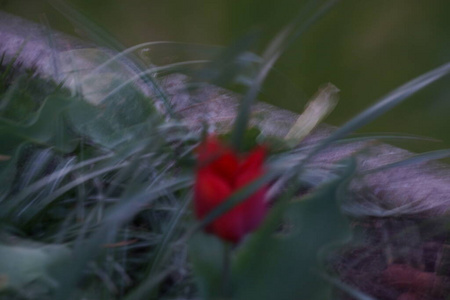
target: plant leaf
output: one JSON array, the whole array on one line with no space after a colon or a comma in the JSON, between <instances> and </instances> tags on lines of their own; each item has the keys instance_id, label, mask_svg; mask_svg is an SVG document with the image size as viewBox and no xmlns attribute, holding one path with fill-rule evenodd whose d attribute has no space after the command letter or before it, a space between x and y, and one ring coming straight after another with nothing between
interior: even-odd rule
<instances>
[{"instance_id":1,"label":"plant leaf","mask_svg":"<svg viewBox=\"0 0 450 300\"><path fill-rule=\"evenodd\" d=\"M450 63L447 63L422 75L410 81L399 87L387 95L383 97L373 105L356 116L334 132L315 147L304 161L306 162L312 157L327 147L332 143L340 139L362 127L393 108L407 98L435 81L449 74L450 72Z\"/></svg>"},{"instance_id":2,"label":"plant leaf","mask_svg":"<svg viewBox=\"0 0 450 300\"><path fill-rule=\"evenodd\" d=\"M350 233L347 219L341 213L337 198L340 190L348 180L354 169L354 161L346 167L345 174L338 179L318 189L313 193L295 202L280 201L261 230L252 236L246 244L238 251L233 271L234 299L256 299L260 300L279 299L283 300L302 299L324 299L329 291L329 288L314 270L318 268L317 258L324 247L348 238ZM274 234L282 223L288 226L288 233L281 236Z\"/></svg>"}]
</instances>

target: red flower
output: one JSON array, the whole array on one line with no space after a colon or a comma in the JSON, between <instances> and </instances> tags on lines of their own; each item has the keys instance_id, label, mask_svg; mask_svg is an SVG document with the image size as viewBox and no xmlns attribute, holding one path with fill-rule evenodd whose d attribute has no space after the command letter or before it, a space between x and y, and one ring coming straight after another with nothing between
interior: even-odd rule
<instances>
[{"instance_id":1,"label":"red flower","mask_svg":"<svg viewBox=\"0 0 450 300\"><path fill-rule=\"evenodd\" d=\"M257 147L245 157L241 157L231 149L225 146L214 136L210 136L197 148L198 160L198 166L194 191L194 197L195 211L198 218L201 219L223 202L232 194L241 188L263 175L265 171L263 165L266 154L264 147ZM207 231L216 235L223 239L236 243L240 241L246 234L254 230L259 226L267 212L268 207L265 198L268 189L265 185L252 195L226 213L221 216L208 225L206 229Z\"/></svg>"}]
</instances>

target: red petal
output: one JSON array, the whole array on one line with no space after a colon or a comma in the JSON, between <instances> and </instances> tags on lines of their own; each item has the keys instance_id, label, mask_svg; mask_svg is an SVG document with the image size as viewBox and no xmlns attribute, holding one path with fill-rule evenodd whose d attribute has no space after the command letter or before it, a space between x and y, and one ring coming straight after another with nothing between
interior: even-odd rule
<instances>
[{"instance_id":1,"label":"red petal","mask_svg":"<svg viewBox=\"0 0 450 300\"><path fill-rule=\"evenodd\" d=\"M263 165L266 154L266 149L262 147L258 147L251 151L244 160L240 162L235 152L221 143L216 136L209 136L197 149L199 165L194 191L195 210L198 218L202 218L208 213L225 200L235 191L259 177L264 173ZM267 192L267 186L264 186L243 202L228 212L218 218L207 227L207 230L217 235L223 239L236 243L242 239L244 235L258 227L265 216L267 212L267 205L265 200L265 196Z\"/></svg>"},{"instance_id":2,"label":"red petal","mask_svg":"<svg viewBox=\"0 0 450 300\"><path fill-rule=\"evenodd\" d=\"M265 196L268 190L268 187L264 187L256 193L247 199L243 204L243 209L245 212L245 219L244 223L245 231L248 232L255 231L253 230L257 229L264 219L267 213L268 209L268 205Z\"/></svg>"},{"instance_id":3,"label":"red petal","mask_svg":"<svg viewBox=\"0 0 450 300\"><path fill-rule=\"evenodd\" d=\"M209 167L214 170L215 173L220 176L229 183L232 184L235 180L236 175L239 167L239 163L237 158L231 151L224 154L217 159L212 162Z\"/></svg>"},{"instance_id":4,"label":"red petal","mask_svg":"<svg viewBox=\"0 0 450 300\"><path fill-rule=\"evenodd\" d=\"M198 172L194 189L194 197L195 211L198 218L201 219L229 197L232 193L231 187L224 180L209 169L203 169ZM242 211L238 206L218 218L209 225L206 230L215 234L223 239L236 243L242 238L245 233L243 224Z\"/></svg>"},{"instance_id":5,"label":"red petal","mask_svg":"<svg viewBox=\"0 0 450 300\"><path fill-rule=\"evenodd\" d=\"M200 168L208 168L214 171L217 175L222 177L230 183L233 182L237 171L238 171L239 163L238 159L234 152L230 149L222 144L220 142L215 136L209 136L197 149L198 153L199 165Z\"/></svg>"},{"instance_id":6,"label":"red petal","mask_svg":"<svg viewBox=\"0 0 450 300\"><path fill-rule=\"evenodd\" d=\"M239 169L240 172L251 169L260 169L264 162L266 155L266 149L262 146L258 146L249 153L245 159L241 164Z\"/></svg>"},{"instance_id":7,"label":"red petal","mask_svg":"<svg viewBox=\"0 0 450 300\"><path fill-rule=\"evenodd\" d=\"M197 176L194 188L194 198L195 210L198 218L202 218L219 204L223 202L226 198L230 196L232 192L230 185L225 181L209 169L204 169L197 172Z\"/></svg>"},{"instance_id":8,"label":"red petal","mask_svg":"<svg viewBox=\"0 0 450 300\"><path fill-rule=\"evenodd\" d=\"M196 150L200 164L204 164L208 163L213 159L219 155L227 150L214 135L210 135L212 136L209 136L198 146Z\"/></svg>"},{"instance_id":9,"label":"red petal","mask_svg":"<svg viewBox=\"0 0 450 300\"><path fill-rule=\"evenodd\" d=\"M235 181L235 186L236 188L240 188L248 184L264 174L264 170L261 164L251 163L253 164L247 164L245 169L241 167Z\"/></svg>"},{"instance_id":10,"label":"red petal","mask_svg":"<svg viewBox=\"0 0 450 300\"><path fill-rule=\"evenodd\" d=\"M240 205L242 210L245 217L244 224L244 228L246 232L254 231L260 224L264 218L268 210L268 206L265 197L269 188L265 185L247 199ZM258 160L254 159L252 164L248 164L247 169L240 173L236 180L236 188L241 188L249 184L264 174L264 171L262 167L259 163L257 165ZM260 156L261 152L254 152ZM254 156L254 157L258 158L258 156Z\"/></svg>"},{"instance_id":11,"label":"red petal","mask_svg":"<svg viewBox=\"0 0 450 300\"><path fill-rule=\"evenodd\" d=\"M230 211L215 220L212 224L212 231L217 235L223 239L235 243L239 242L247 232L245 230L243 211L238 205Z\"/></svg>"}]
</instances>

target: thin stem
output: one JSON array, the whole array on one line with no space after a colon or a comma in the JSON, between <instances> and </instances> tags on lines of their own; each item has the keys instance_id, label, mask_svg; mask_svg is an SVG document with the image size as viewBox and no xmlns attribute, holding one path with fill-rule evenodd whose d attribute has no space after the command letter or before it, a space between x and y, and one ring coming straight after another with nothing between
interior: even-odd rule
<instances>
[{"instance_id":1,"label":"thin stem","mask_svg":"<svg viewBox=\"0 0 450 300\"><path fill-rule=\"evenodd\" d=\"M231 263L232 245L224 240L223 245L223 259L222 280L222 292L225 299L227 299L231 298Z\"/></svg>"}]
</instances>

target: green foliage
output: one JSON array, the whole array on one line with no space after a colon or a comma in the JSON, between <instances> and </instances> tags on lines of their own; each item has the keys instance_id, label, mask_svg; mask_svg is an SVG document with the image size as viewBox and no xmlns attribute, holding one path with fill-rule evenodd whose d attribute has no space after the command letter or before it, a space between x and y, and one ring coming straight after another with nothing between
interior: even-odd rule
<instances>
[{"instance_id":1,"label":"green foliage","mask_svg":"<svg viewBox=\"0 0 450 300\"><path fill-rule=\"evenodd\" d=\"M114 56L97 49L73 50L60 54L61 74L65 86L28 74L11 75L11 64L0 77L0 236L9 237L0 240L0 298L21 299L122 299L126 300L192 298L201 296L205 299L231 298L236 299L327 299L332 284L362 299L364 295L331 277L324 276L323 260L331 248L350 236L347 218L340 211L340 200L354 169L353 161L326 167L329 172L323 177L320 169L307 166L315 155L332 144L343 142L343 138L389 110L412 94L450 72L448 64L419 77L384 97L375 105L354 118L328 138L308 148L289 151L286 143L274 140L273 144L284 150L271 158L267 174L238 191L200 222L193 223L189 208L193 168L193 148L200 138L200 132L191 132L174 118L166 121L153 105L167 97L153 76L157 71L172 72L174 67L184 67L196 61L132 70L121 62L133 48ZM275 38L261 57L249 56L249 47L255 41L243 39L214 59L205 69L191 73L198 78L205 78L222 85L242 84L247 89L231 135L233 146L244 150L251 149L260 133L258 129L248 129L251 105L256 99L271 68L288 46L337 1L329 1L308 19L301 16ZM263 226L233 251L228 261L229 249L215 238L200 232L202 227L243 201L262 186L277 180L289 188L280 194ZM75 23L88 30L97 41L118 48L119 44L73 9L56 0L51 2ZM431 152L387 167L395 167L447 156L449 151ZM299 198L296 191L305 186L317 188L305 196ZM147 88L154 92L152 98L141 93Z\"/></svg>"},{"instance_id":2,"label":"green foliage","mask_svg":"<svg viewBox=\"0 0 450 300\"><path fill-rule=\"evenodd\" d=\"M351 174L351 170L347 175L318 189L313 193L301 199L285 204L279 204L286 207L280 209L274 208L274 214L282 212L281 216L272 216L285 219L270 220L264 228L250 240L248 245L244 246L238 254L236 269L237 277L235 281L237 299L290 299L294 297L300 299L325 299L330 297L330 291L328 286L319 275L320 270L317 260L325 246L340 242L349 237L348 220L341 214L337 197L340 186ZM273 233L279 225L285 223L287 232L277 235Z\"/></svg>"},{"instance_id":3,"label":"green foliage","mask_svg":"<svg viewBox=\"0 0 450 300\"><path fill-rule=\"evenodd\" d=\"M172 243L179 239L185 226L179 226L187 207L186 189L191 184L190 173L178 167L177 160L186 164L185 155L190 155L194 136L176 121L163 123L161 117L156 114L150 99L131 86L124 86L119 92L109 95L107 100L99 104L71 92L47 80L20 74L5 81L0 101L0 155L0 177L2 181L0 201L0 234L22 237L20 244L0 242L0 276L1 280L0 297L11 299L117 299L125 296L138 286L148 286L147 277L165 273L146 292L157 295L181 288L176 284L169 290L159 290L173 274L165 270L180 270L187 267L185 259L174 259L184 249L172 248ZM115 84L106 80L102 84Z\"/></svg>"},{"instance_id":4,"label":"green foliage","mask_svg":"<svg viewBox=\"0 0 450 300\"><path fill-rule=\"evenodd\" d=\"M288 25L278 34L271 41L262 55L262 61L255 75L250 82L249 87L242 100L240 106L240 108L236 117L232 134L232 142L236 149L239 149L243 139L243 133L248 126L252 103L254 103L266 78L274 65L279 58L293 42L295 40L302 36L302 34L331 8L331 7L339 1L333 0L329 0L319 7L313 12L311 16L306 17L302 14L299 14L295 20Z\"/></svg>"},{"instance_id":5,"label":"green foliage","mask_svg":"<svg viewBox=\"0 0 450 300\"><path fill-rule=\"evenodd\" d=\"M12 245L4 244L0 246L0 272L3 282L0 286L0 294L3 292L13 292L21 294L29 298L43 297L58 283L53 277L52 271L60 264L68 261L70 254L70 250L65 245L49 244L48 245L33 243L16 242Z\"/></svg>"},{"instance_id":6,"label":"green foliage","mask_svg":"<svg viewBox=\"0 0 450 300\"><path fill-rule=\"evenodd\" d=\"M329 285L321 278L320 273L324 272L319 261L319 254L324 257L327 252L323 252L326 246L345 241L350 235L347 219L340 212L338 197L345 188L345 184L352 174L353 164L349 164L339 178L318 189L313 193L299 199L290 200L291 195L286 195L287 199L279 199L279 203L275 204L268 218L262 227L246 241L236 249L232 259L232 267L230 295L223 295L223 275L221 262L223 253L220 243L216 238L199 235L191 242L190 253L193 258L194 268L199 280L203 299L218 299L222 297L236 299L327 299L330 295Z\"/></svg>"},{"instance_id":7,"label":"green foliage","mask_svg":"<svg viewBox=\"0 0 450 300\"><path fill-rule=\"evenodd\" d=\"M225 248L223 243L217 237L206 234L202 232L198 232L189 240L189 253L193 266L194 273L199 290L199 292L203 299L217 299L223 296L224 289L223 282L224 281L223 274L223 268L224 266L223 261L225 253Z\"/></svg>"}]
</instances>

